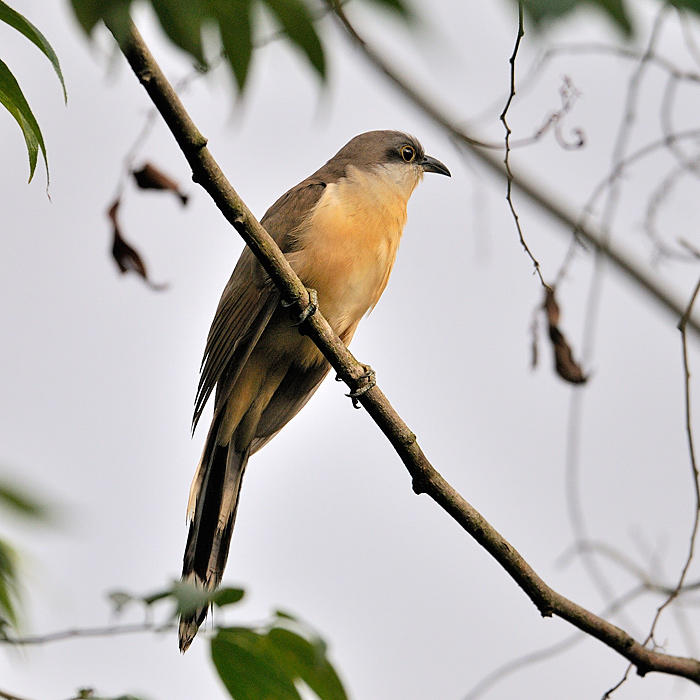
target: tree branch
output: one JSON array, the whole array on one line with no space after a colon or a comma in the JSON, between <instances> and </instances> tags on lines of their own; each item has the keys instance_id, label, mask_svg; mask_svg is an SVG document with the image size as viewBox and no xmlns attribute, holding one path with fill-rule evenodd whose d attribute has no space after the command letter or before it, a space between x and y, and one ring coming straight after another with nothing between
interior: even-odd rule
<instances>
[{"instance_id":1,"label":"tree branch","mask_svg":"<svg viewBox=\"0 0 700 700\"><path fill-rule=\"evenodd\" d=\"M619 247L606 241L603 233L593 226L580 224L579 217L536 183L536 179L529 173L518 172L511 167L509 176L502 159L497 155L485 149L489 145L468 134L450 117L436 106L436 101L426 98L363 39L349 20L336 0L326 0L333 8L346 34L364 55L404 96L437 125L447 132L456 143L465 148L484 165L501 179L508 181L510 176L513 185L541 209L594 248L598 253L603 255L625 276L634 282L677 319L683 315L685 307ZM700 320L690 317L686 325L696 333L700 335Z\"/></svg>"},{"instance_id":2,"label":"tree branch","mask_svg":"<svg viewBox=\"0 0 700 700\"><path fill-rule=\"evenodd\" d=\"M391 443L412 477L414 492L427 494L492 555L522 589L544 616L556 615L611 647L635 665L641 675L654 671L680 676L700 684L700 661L661 653L644 647L621 629L566 598L549 587L523 558L432 466L422 451L414 435L393 408L376 384L358 399ZM254 217L228 181L206 146L206 141L192 121L136 29L132 27L121 43L121 49L139 80L166 122L192 169L193 179L208 192L224 216L242 236L280 291L283 299L296 304L299 313L306 305L307 291L274 241ZM316 312L304 324L304 330L319 348L340 377L354 390L362 384L367 369L357 362L320 313Z\"/></svg>"},{"instance_id":3,"label":"tree branch","mask_svg":"<svg viewBox=\"0 0 700 700\"><path fill-rule=\"evenodd\" d=\"M5 644L13 646L37 646L72 639L117 636L147 632L159 633L176 629L176 623L166 623L160 624L149 621L140 623L126 624L117 624L102 626L82 628L70 628L44 634L15 637L0 637L0 644Z\"/></svg>"},{"instance_id":4,"label":"tree branch","mask_svg":"<svg viewBox=\"0 0 700 700\"><path fill-rule=\"evenodd\" d=\"M4 700L27 700L27 698L21 697L2 690L0 690L0 698Z\"/></svg>"}]
</instances>

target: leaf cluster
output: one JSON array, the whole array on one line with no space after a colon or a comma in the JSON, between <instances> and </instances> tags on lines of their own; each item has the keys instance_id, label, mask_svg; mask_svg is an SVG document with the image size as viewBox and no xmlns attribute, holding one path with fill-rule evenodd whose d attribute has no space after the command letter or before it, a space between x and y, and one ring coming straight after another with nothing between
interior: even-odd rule
<instances>
[{"instance_id":1,"label":"leaf cluster","mask_svg":"<svg viewBox=\"0 0 700 700\"><path fill-rule=\"evenodd\" d=\"M12 628L16 629L18 625L18 605L20 601L20 590L16 551L4 540L0 538L0 636L6 636L8 629ZM32 496L23 490L7 482L0 481L0 510L15 514L28 520L44 520L48 514L47 508Z\"/></svg>"},{"instance_id":2,"label":"leaf cluster","mask_svg":"<svg viewBox=\"0 0 700 700\"><path fill-rule=\"evenodd\" d=\"M258 625L220 626L210 641L211 658L218 674L231 697L237 700L258 700L263 697L278 700L302 700L301 687L311 691L322 700L347 700L347 696L337 673L327 656L327 644L310 627L289 613L277 609L267 622ZM170 620L182 614L186 615L203 606L210 605L219 609L238 604L244 597L244 589L227 587L212 591L207 591L191 583L178 581L166 589L144 596L134 595L121 590L108 594L116 612L120 612L129 604L139 604L148 608L165 601L173 602Z\"/></svg>"},{"instance_id":3,"label":"leaf cluster","mask_svg":"<svg viewBox=\"0 0 700 700\"><path fill-rule=\"evenodd\" d=\"M244 88L249 72L253 52L254 10L258 0L190 0L185 3L174 0L150 0L150 4L164 31L173 44L185 51L203 68L207 65L203 37L207 28L216 29L221 48L227 59L240 90ZM259 0L270 12L291 42L303 52L312 66L321 76L325 76L325 58L322 46L308 7L303 0ZM85 32L90 35L100 21L105 21L119 33L125 34L130 22L131 0L71 0L74 12Z\"/></svg>"},{"instance_id":4,"label":"leaf cluster","mask_svg":"<svg viewBox=\"0 0 700 700\"><path fill-rule=\"evenodd\" d=\"M48 164L44 139L37 121L13 73L7 64L0 57L0 102L13 117L21 128L25 141L29 158L30 169L29 182L35 173L39 150L41 151L46 167L48 181ZM37 47L51 63L62 87L64 98L67 102L67 94L64 80L57 55L41 31L22 15L0 0L0 21L8 25L23 35Z\"/></svg>"},{"instance_id":5,"label":"leaf cluster","mask_svg":"<svg viewBox=\"0 0 700 700\"><path fill-rule=\"evenodd\" d=\"M321 79L326 78L326 59L323 44L315 24L318 5L305 0L190 0L185 3L174 0L148 0L164 31L173 44L185 51L202 67L207 66L203 36L209 35L208 28L214 29L219 43L216 53L225 55L240 91L245 87L251 64L257 25L262 17L257 9L263 8L292 46L298 49ZM91 34L100 20L108 22L116 31L125 33L129 25L132 0L71 0L75 14L86 33ZM403 0L371 0L375 4L387 7L408 16Z\"/></svg>"},{"instance_id":6,"label":"leaf cluster","mask_svg":"<svg viewBox=\"0 0 700 700\"><path fill-rule=\"evenodd\" d=\"M622 32L628 38L634 34L634 27L629 10L630 4L624 0L514 0L521 4L532 20L539 25L561 18L578 9L586 7L592 7L604 12L607 16ZM700 14L700 0L671 0L667 3L680 9L686 9Z\"/></svg>"}]
</instances>

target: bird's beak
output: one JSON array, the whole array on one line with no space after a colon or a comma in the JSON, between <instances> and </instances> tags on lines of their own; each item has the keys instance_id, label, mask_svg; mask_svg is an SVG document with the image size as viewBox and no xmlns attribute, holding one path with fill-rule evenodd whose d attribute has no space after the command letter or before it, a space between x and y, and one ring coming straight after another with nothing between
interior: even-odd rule
<instances>
[{"instance_id":1,"label":"bird's beak","mask_svg":"<svg viewBox=\"0 0 700 700\"><path fill-rule=\"evenodd\" d=\"M425 172L437 173L451 177L451 173L445 165L437 159L427 155L426 154L420 164Z\"/></svg>"}]
</instances>

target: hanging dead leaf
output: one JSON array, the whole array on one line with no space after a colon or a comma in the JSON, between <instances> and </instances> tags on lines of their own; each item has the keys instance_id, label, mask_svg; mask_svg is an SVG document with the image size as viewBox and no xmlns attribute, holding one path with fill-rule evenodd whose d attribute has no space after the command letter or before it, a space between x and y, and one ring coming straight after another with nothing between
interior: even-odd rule
<instances>
[{"instance_id":1,"label":"hanging dead leaf","mask_svg":"<svg viewBox=\"0 0 700 700\"><path fill-rule=\"evenodd\" d=\"M555 369L558 375L566 381L575 384L581 384L586 382L588 378L574 358L571 348L563 333L559 330L560 309L555 297L555 290L547 286L543 306L548 324L548 333L554 351Z\"/></svg>"},{"instance_id":2,"label":"hanging dead leaf","mask_svg":"<svg viewBox=\"0 0 700 700\"><path fill-rule=\"evenodd\" d=\"M137 250L130 245L124 238L121 232L118 220L118 209L121 201L117 198L108 209L107 214L113 225L113 232L112 255L119 269L122 274L132 271L137 273L145 281L148 286L157 291L165 289L168 285L153 283L149 278L145 264Z\"/></svg>"},{"instance_id":3,"label":"hanging dead leaf","mask_svg":"<svg viewBox=\"0 0 700 700\"><path fill-rule=\"evenodd\" d=\"M132 174L138 187L142 189L148 189L165 190L173 192L180 200L183 206L187 204L188 200L188 196L181 191L177 182L172 179L152 164L147 162L142 167L140 170L133 170Z\"/></svg>"}]
</instances>

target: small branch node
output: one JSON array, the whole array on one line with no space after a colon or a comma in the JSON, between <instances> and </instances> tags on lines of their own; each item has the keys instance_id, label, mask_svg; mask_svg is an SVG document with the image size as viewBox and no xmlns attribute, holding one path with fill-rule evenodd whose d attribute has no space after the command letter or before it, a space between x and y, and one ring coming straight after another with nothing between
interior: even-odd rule
<instances>
[{"instance_id":1,"label":"small branch node","mask_svg":"<svg viewBox=\"0 0 700 700\"><path fill-rule=\"evenodd\" d=\"M246 222L244 217L240 214L233 219L232 224L238 233L242 233L246 232ZM289 305L294 304L297 300L295 297Z\"/></svg>"},{"instance_id":2,"label":"small branch node","mask_svg":"<svg viewBox=\"0 0 700 700\"><path fill-rule=\"evenodd\" d=\"M401 437L400 441L403 446L409 446L417 442L417 436L412 432L401 433Z\"/></svg>"},{"instance_id":3,"label":"small branch node","mask_svg":"<svg viewBox=\"0 0 700 700\"><path fill-rule=\"evenodd\" d=\"M416 495L420 495L427 492L428 480L422 472L413 475L412 480L412 490Z\"/></svg>"},{"instance_id":4,"label":"small branch node","mask_svg":"<svg viewBox=\"0 0 700 700\"><path fill-rule=\"evenodd\" d=\"M152 71L148 68L144 68L137 72L137 76L141 84L145 86L149 84L153 80L153 76Z\"/></svg>"},{"instance_id":5,"label":"small branch node","mask_svg":"<svg viewBox=\"0 0 700 700\"><path fill-rule=\"evenodd\" d=\"M548 603L542 602L537 605L540 615L544 618L549 618L553 616L553 611L552 606Z\"/></svg>"}]
</instances>

